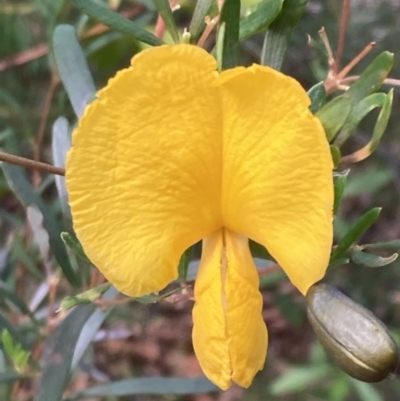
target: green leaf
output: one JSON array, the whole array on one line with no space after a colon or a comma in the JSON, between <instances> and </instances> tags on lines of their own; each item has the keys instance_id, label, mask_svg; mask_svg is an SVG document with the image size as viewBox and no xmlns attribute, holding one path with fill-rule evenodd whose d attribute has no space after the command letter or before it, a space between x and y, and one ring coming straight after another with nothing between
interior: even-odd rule
<instances>
[{"instance_id":1,"label":"green leaf","mask_svg":"<svg viewBox=\"0 0 400 401\"><path fill-rule=\"evenodd\" d=\"M71 370L75 369L78 364L84 355L87 349L91 343L96 334L105 320L112 311L113 307L111 306L105 310L103 309L97 308L87 320L86 324L83 327L76 345L71 365ZM104 294L103 299L106 300L113 300L120 294L113 286Z\"/></svg>"},{"instance_id":2,"label":"green leaf","mask_svg":"<svg viewBox=\"0 0 400 401\"><path fill-rule=\"evenodd\" d=\"M400 249L400 239L396 239L398 240L394 240L383 242L372 244L366 244L361 247L364 249L372 250L393 251L399 251Z\"/></svg>"},{"instance_id":3,"label":"green leaf","mask_svg":"<svg viewBox=\"0 0 400 401\"><path fill-rule=\"evenodd\" d=\"M72 394L66 401L73 401L85 398L104 397L118 397L130 395L175 395L198 394L213 392L219 392L219 389L206 378L174 378L152 377L150 378L134 378L117 381L107 384L97 386Z\"/></svg>"},{"instance_id":4,"label":"green leaf","mask_svg":"<svg viewBox=\"0 0 400 401\"><path fill-rule=\"evenodd\" d=\"M13 340L14 341L19 343L20 341L19 337L16 331L11 323L1 314L0 315L0 333L2 333L5 331L9 332Z\"/></svg>"},{"instance_id":5,"label":"green leaf","mask_svg":"<svg viewBox=\"0 0 400 401\"><path fill-rule=\"evenodd\" d=\"M344 197L346 198L359 195L361 194L366 195L375 195L379 193L384 187L392 183L396 176L396 175L392 169L385 167L381 167L375 166L372 168L367 168L360 171L354 171L349 179L345 189Z\"/></svg>"},{"instance_id":6,"label":"green leaf","mask_svg":"<svg viewBox=\"0 0 400 401\"><path fill-rule=\"evenodd\" d=\"M343 373L343 375L339 375L337 376L329 387L329 391L327 394L327 399L330 401L343 401L347 400L351 389L350 388L350 384L348 380L348 376Z\"/></svg>"},{"instance_id":7,"label":"green leaf","mask_svg":"<svg viewBox=\"0 0 400 401\"><path fill-rule=\"evenodd\" d=\"M292 31L305 11L308 0L285 0L281 11L277 17L270 25L265 35L261 57L261 64L268 66L280 71L288 45Z\"/></svg>"},{"instance_id":8,"label":"green leaf","mask_svg":"<svg viewBox=\"0 0 400 401\"><path fill-rule=\"evenodd\" d=\"M338 245L336 249L332 252L331 257L330 263L334 262L345 254L348 250L361 236L377 219L379 216L382 208L374 208L369 211L362 216L346 233L343 238Z\"/></svg>"},{"instance_id":9,"label":"green leaf","mask_svg":"<svg viewBox=\"0 0 400 401\"><path fill-rule=\"evenodd\" d=\"M189 247L183 254L180 260L178 267L179 278L186 281L188 269L192 254L192 247Z\"/></svg>"},{"instance_id":10,"label":"green leaf","mask_svg":"<svg viewBox=\"0 0 400 401\"><path fill-rule=\"evenodd\" d=\"M24 368L27 366L31 353L32 352L26 351L20 347L19 348L16 353L14 358L14 362L16 370L20 372L24 370Z\"/></svg>"},{"instance_id":11,"label":"green leaf","mask_svg":"<svg viewBox=\"0 0 400 401\"><path fill-rule=\"evenodd\" d=\"M111 287L111 283L104 283L88 290L80 294L73 296L69 296L63 299L57 312L69 309L80 304L85 304L93 302L99 298Z\"/></svg>"},{"instance_id":12,"label":"green leaf","mask_svg":"<svg viewBox=\"0 0 400 401\"><path fill-rule=\"evenodd\" d=\"M376 150L387 127L392 108L393 96L393 88L388 95L382 93L372 94L361 101L354 111L359 118L356 125L357 126L360 120L373 109L377 107L382 107L375 125L372 136L371 141L361 149L348 156L343 157L343 162L357 162L363 160L372 154ZM342 141L344 141L351 133L351 131L341 135Z\"/></svg>"},{"instance_id":13,"label":"green leaf","mask_svg":"<svg viewBox=\"0 0 400 401\"><path fill-rule=\"evenodd\" d=\"M14 343L11 335L7 329L4 329L2 333L2 341L4 349L7 355L12 359L13 359L14 353Z\"/></svg>"},{"instance_id":14,"label":"green leaf","mask_svg":"<svg viewBox=\"0 0 400 401\"><path fill-rule=\"evenodd\" d=\"M153 294L150 294L139 297L133 298L130 299L134 301L141 303L146 304L156 303L182 290L179 287L172 290L162 294L157 295Z\"/></svg>"},{"instance_id":15,"label":"green leaf","mask_svg":"<svg viewBox=\"0 0 400 401\"><path fill-rule=\"evenodd\" d=\"M89 264L92 264L88 257L86 255L82 246L77 238L75 234L67 232L62 232L60 236L65 245L66 245L71 249L73 253L85 262Z\"/></svg>"},{"instance_id":16,"label":"green leaf","mask_svg":"<svg viewBox=\"0 0 400 401\"><path fill-rule=\"evenodd\" d=\"M205 26L205 19L209 12L212 4L213 0L197 0L195 8L189 28L189 31L191 35L191 39L194 43L200 35L203 30Z\"/></svg>"},{"instance_id":17,"label":"green leaf","mask_svg":"<svg viewBox=\"0 0 400 401\"><path fill-rule=\"evenodd\" d=\"M351 259L353 263L367 267L375 268L376 267L382 267L387 265L393 262L398 258L398 254L395 253L389 257L383 257L376 255L371 254L364 252L358 247L352 250L351 255Z\"/></svg>"},{"instance_id":18,"label":"green leaf","mask_svg":"<svg viewBox=\"0 0 400 401\"><path fill-rule=\"evenodd\" d=\"M79 286L80 282L79 278L75 273L71 266L65 246L60 236L62 230L56 218L52 212L35 191L31 184L26 177L23 171L20 167L4 163L2 165L3 171L10 188L25 207L32 205L37 207L43 215L43 225L49 235L49 240L51 248L64 274L70 283L74 286Z\"/></svg>"},{"instance_id":19,"label":"green leaf","mask_svg":"<svg viewBox=\"0 0 400 401\"><path fill-rule=\"evenodd\" d=\"M238 65L239 26L240 12L240 0L225 0L220 14L218 35L217 42L217 53L218 67L220 71L223 70L235 67Z\"/></svg>"},{"instance_id":20,"label":"green leaf","mask_svg":"<svg viewBox=\"0 0 400 401\"><path fill-rule=\"evenodd\" d=\"M53 125L52 132L52 153L54 166L65 168L66 156L69 149L70 149L71 143L69 132L69 125L67 120L63 117L59 117ZM70 209L68 203L68 195L64 176L55 175L55 181L63 213L66 218L71 219Z\"/></svg>"},{"instance_id":21,"label":"green leaf","mask_svg":"<svg viewBox=\"0 0 400 401\"><path fill-rule=\"evenodd\" d=\"M331 101L326 104L318 111L316 115L320 120L324 128L328 141L332 140L343 126L345 123L351 111L351 102L347 95L345 94L335 98Z\"/></svg>"},{"instance_id":22,"label":"green leaf","mask_svg":"<svg viewBox=\"0 0 400 401\"><path fill-rule=\"evenodd\" d=\"M369 383L362 382L354 379L349 378L350 381L360 400L365 401L384 401L384 399L380 394L375 388L374 386Z\"/></svg>"},{"instance_id":23,"label":"green leaf","mask_svg":"<svg viewBox=\"0 0 400 401\"><path fill-rule=\"evenodd\" d=\"M180 36L174 19L173 14L169 0L153 0L155 6L159 14L163 20L167 29L171 35L171 36L175 43L180 43Z\"/></svg>"},{"instance_id":24,"label":"green leaf","mask_svg":"<svg viewBox=\"0 0 400 401\"><path fill-rule=\"evenodd\" d=\"M60 25L56 27L53 36L53 46L55 58L59 73L75 113L78 118L82 116L86 107L94 97L96 90L94 83L81 47L78 41L75 28L69 25Z\"/></svg>"},{"instance_id":25,"label":"green leaf","mask_svg":"<svg viewBox=\"0 0 400 401\"><path fill-rule=\"evenodd\" d=\"M329 367L325 365L317 365L315 366L304 366L291 368L269 385L270 393L276 396L285 394L296 393L305 389L321 380L329 374Z\"/></svg>"},{"instance_id":26,"label":"green leaf","mask_svg":"<svg viewBox=\"0 0 400 401\"><path fill-rule=\"evenodd\" d=\"M346 92L351 99L353 104L356 104L366 97L376 92L382 85L384 81L393 67L394 59L394 54L386 51L376 57L361 75L350 87Z\"/></svg>"},{"instance_id":27,"label":"green leaf","mask_svg":"<svg viewBox=\"0 0 400 401\"><path fill-rule=\"evenodd\" d=\"M26 365L28 361L30 356L30 352L25 351L19 343L14 343L13 339L11 335L7 329L2 332L2 340L4 348L7 354L12 361L16 370L19 371L23 370Z\"/></svg>"},{"instance_id":28,"label":"green leaf","mask_svg":"<svg viewBox=\"0 0 400 401\"><path fill-rule=\"evenodd\" d=\"M358 104L354 106L352 110L352 114L346 121L340 133L334 142L337 146L341 146L346 141L362 120L369 112L378 107L383 107L387 102L387 95L383 93L376 93L368 96L361 100ZM389 114L387 118L389 117L391 108L391 102L390 100ZM387 113L387 105L385 108L385 113ZM379 135L382 136L383 132ZM386 123L387 126L387 120Z\"/></svg>"},{"instance_id":29,"label":"green leaf","mask_svg":"<svg viewBox=\"0 0 400 401\"><path fill-rule=\"evenodd\" d=\"M333 212L336 217L337 213L343 196L346 185L348 175L350 171L349 169L346 170L340 173L335 173L334 176L334 205Z\"/></svg>"},{"instance_id":30,"label":"green leaf","mask_svg":"<svg viewBox=\"0 0 400 401\"><path fill-rule=\"evenodd\" d=\"M343 258L339 258L334 261L329 263L329 268L333 268L347 264L351 261L349 260L351 259L342 257Z\"/></svg>"},{"instance_id":31,"label":"green leaf","mask_svg":"<svg viewBox=\"0 0 400 401\"><path fill-rule=\"evenodd\" d=\"M324 84L324 82L319 82L319 83L315 85L307 92L309 97L311 101L310 109L313 114L316 114L324 105L326 101L326 92Z\"/></svg>"},{"instance_id":32,"label":"green leaf","mask_svg":"<svg viewBox=\"0 0 400 401\"><path fill-rule=\"evenodd\" d=\"M346 94L351 101L351 109L359 108L356 111L354 110L349 114L342 131L335 140L335 145L341 147L356 127L363 117L360 117L360 108L361 112L365 108L365 104L360 104L363 100L376 92L380 88L393 66L393 54L388 52L383 52L374 59L373 61L362 74L350 87L346 92Z\"/></svg>"},{"instance_id":33,"label":"green leaf","mask_svg":"<svg viewBox=\"0 0 400 401\"><path fill-rule=\"evenodd\" d=\"M334 169L338 168L339 164L340 165L342 158L341 152L340 148L334 145L330 145L330 149L332 160L334 165Z\"/></svg>"},{"instance_id":34,"label":"green leaf","mask_svg":"<svg viewBox=\"0 0 400 401\"><path fill-rule=\"evenodd\" d=\"M69 0L80 10L93 18L118 31L129 35L136 39L152 46L162 45L164 42L148 31L117 13L109 9L93 0Z\"/></svg>"},{"instance_id":35,"label":"green leaf","mask_svg":"<svg viewBox=\"0 0 400 401\"><path fill-rule=\"evenodd\" d=\"M64 319L57 329L46 341L44 347L43 360L44 366L42 370L42 375L35 399L35 401L61 401L63 393L69 381L71 364L76 344L82 329L88 319L95 309L96 305L84 305L76 308Z\"/></svg>"},{"instance_id":36,"label":"green leaf","mask_svg":"<svg viewBox=\"0 0 400 401\"><path fill-rule=\"evenodd\" d=\"M260 31L267 29L270 24L271 24L281 11L283 3L283 0L263 0L258 3L256 8L253 12L242 19L240 23L239 36L239 41L242 41Z\"/></svg>"}]
</instances>

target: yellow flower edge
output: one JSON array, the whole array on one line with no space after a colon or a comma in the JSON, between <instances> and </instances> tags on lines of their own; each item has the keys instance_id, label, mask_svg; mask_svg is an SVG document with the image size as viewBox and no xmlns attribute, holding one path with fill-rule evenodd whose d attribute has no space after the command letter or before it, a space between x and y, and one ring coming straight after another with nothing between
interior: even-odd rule
<instances>
[{"instance_id":1,"label":"yellow flower edge","mask_svg":"<svg viewBox=\"0 0 400 401\"><path fill-rule=\"evenodd\" d=\"M177 266L183 251L204 238L201 264L195 286L195 295L193 341L197 357L206 375L222 389L228 389L233 381L247 388L264 363L267 346L267 331L261 315L262 299L258 289L258 276L248 246L248 237L265 246L285 271L294 285L304 294L310 286L323 277L328 263L332 240L332 215L333 203L332 162L329 149L321 123L309 110L309 98L297 81L271 68L255 65L248 68L238 67L218 74L214 58L200 47L182 44L149 49L135 56L130 67L117 73L87 109L72 137L73 146L67 157L66 178L75 231L90 259L116 288L129 296L139 296L162 289L177 277Z\"/></svg>"}]
</instances>

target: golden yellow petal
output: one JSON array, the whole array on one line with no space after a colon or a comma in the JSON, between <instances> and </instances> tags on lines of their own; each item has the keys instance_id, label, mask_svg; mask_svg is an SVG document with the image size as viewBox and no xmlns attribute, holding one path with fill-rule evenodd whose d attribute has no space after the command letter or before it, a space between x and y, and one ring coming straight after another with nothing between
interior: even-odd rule
<instances>
[{"instance_id":1,"label":"golden yellow petal","mask_svg":"<svg viewBox=\"0 0 400 401\"><path fill-rule=\"evenodd\" d=\"M264 245L286 272L295 286L304 294L311 285L323 277L328 264L333 235L332 220L333 201L332 162L329 147L320 121L312 115L308 108L310 101L306 93L297 81L270 68L255 65L249 69L239 68L222 73L216 85L221 87L224 116L224 154L222 202L225 226Z\"/></svg>"},{"instance_id":2,"label":"golden yellow petal","mask_svg":"<svg viewBox=\"0 0 400 401\"><path fill-rule=\"evenodd\" d=\"M220 200L221 182L221 115L219 99L211 85L217 77L215 59L205 51L195 46L179 45L153 48L145 51L133 58L131 67L119 72L98 95L97 99L88 108L73 135L73 147L68 156L66 177L75 230L88 256L112 284L127 295L138 296L161 289L177 276L177 264L185 249L221 226Z\"/></svg>"},{"instance_id":3,"label":"golden yellow petal","mask_svg":"<svg viewBox=\"0 0 400 401\"><path fill-rule=\"evenodd\" d=\"M259 284L259 278L249 250L247 238L224 229L216 232L204 239L201 263L195 286L195 305L193 311L194 326L193 331L193 345L201 366L207 377L224 390L230 387L232 381L244 387L248 387L251 383L254 376L263 366L265 361L267 348L267 331L261 314L262 308L262 298L258 288Z\"/></svg>"}]
</instances>

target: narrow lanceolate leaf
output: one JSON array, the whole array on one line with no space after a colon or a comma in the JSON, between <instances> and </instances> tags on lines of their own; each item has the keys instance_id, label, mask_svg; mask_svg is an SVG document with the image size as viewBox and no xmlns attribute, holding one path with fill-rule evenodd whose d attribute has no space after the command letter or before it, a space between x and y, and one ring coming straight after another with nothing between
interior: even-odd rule
<instances>
[{"instance_id":1,"label":"narrow lanceolate leaf","mask_svg":"<svg viewBox=\"0 0 400 401\"><path fill-rule=\"evenodd\" d=\"M114 382L93 387L88 389L71 395L66 401L73 401L86 398L137 395L174 395L197 394L213 392L219 389L206 378L175 378L153 377L151 378L133 378Z\"/></svg>"},{"instance_id":2,"label":"narrow lanceolate leaf","mask_svg":"<svg viewBox=\"0 0 400 401\"><path fill-rule=\"evenodd\" d=\"M309 97L311 101L310 109L313 114L316 114L324 105L326 101L326 92L324 84L324 82L319 82L319 83L315 85L307 92Z\"/></svg>"},{"instance_id":3,"label":"narrow lanceolate leaf","mask_svg":"<svg viewBox=\"0 0 400 401\"><path fill-rule=\"evenodd\" d=\"M68 315L53 334L46 341L44 347L43 360L44 366L42 370L42 375L38 390L36 394L35 401L61 401L63 392L69 381L71 364L75 348L77 342L81 331L87 320L96 308L96 305L86 305L78 307Z\"/></svg>"},{"instance_id":4,"label":"narrow lanceolate leaf","mask_svg":"<svg viewBox=\"0 0 400 401\"><path fill-rule=\"evenodd\" d=\"M308 0L285 0L281 11L277 17L270 25L265 35L261 57L261 64L269 66L280 71L289 42L292 30L294 29L305 10Z\"/></svg>"},{"instance_id":5,"label":"narrow lanceolate leaf","mask_svg":"<svg viewBox=\"0 0 400 401\"><path fill-rule=\"evenodd\" d=\"M283 0L262 0L257 6L255 10L250 14L242 19L240 23L239 40L241 41L253 35L258 32L266 30L269 26L279 14L282 8Z\"/></svg>"},{"instance_id":6,"label":"narrow lanceolate leaf","mask_svg":"<svg viewBox=\"0 0 400 401\"><path fill-rule=\"evenodd\" d=\"M155 46L163 44L164 42L151 33L135 23L125 18L121 15L109 9L93 0L70 0L75 6L88 15L110 27L120 32L130 35L136 39L150 45Z\"/></svg>"},{"instance_id":7,"label":"narrow lanceolate leaf","mask_svg":"<svg viewBox=\"0 0 400 401\"><path fill-rule=\"evenodd\" d=\"M175 43L180 43L180 38L179 33L175 22L169 0L153 0L155 6L157 10L164 22L167 29Z\"/></svg>"},{"instance_id":8,"label":"narrow lanceolate leaf","mask_svg":"<svg viewBox=\"0 0 400 401\"><path fill-rule=\"evenodd\" d=\"M91 303L99 298L111 287L111 283L104 283L93 288L80 294L72 296L68 296L61 301L61 304L57 312L70 309L71 308L78 305L83 304Z\"/></svg>"},{"instance_id":9,"label":"narrow lanceolate leaf","mask_svg":"<svg viewBox=\"0 0 400 401\"><path fill-rule=\"evenodd\" d=\"M382 85L384 81L393 67L394 59L394 54L386 51L376 57L361 75L350 87L347 92L355 105L356 104L367 96L368 96L377 91Z\"/></svg>"},{"instance_id":10,"label":"narrow lanceolate leaf","mask_svg":"<svg viewBox=\"0 0 400 401\"><path fill-rule=\"evenodd\" d=\"M373 244L368 244L362 245L363 249L373 250L392 251L400 251L400 239L396 239L396 240L387 241Z\"/></svg>"},{"instance_id":11,"label":"narrow lanceolate leaf","mask_svg":"<svg viewBox=\"0 0 400 401\"><path fill-rule=\"evenodd\" d=\"M91 315L87 320L81 331L78 341L77 341L71 365L71 370L75 369L78 364L84 355L87 349L103 323L108 316L113 310L113 306L111 306L106 309L97 308ZM113 286L104 294L103 299L109 301L110 301L116 298L120 294Z\"/></svg>"},{"instance_id":12,"label":"narrow lanceolate leaf","mask_svg":"<svg viewBox=\"0 0 400 401\"><path fill-rule=\"evenodd\" d=\"M64 243L74 252L74 254L84 261L89 264L91 264L91 262L87 256L86 255L82 246L79 241L75 235L75 234L67 232L62 232L61 234L61 238Z\"/></svg>"},{"instance_id":13,"label":"narrow lanceolate leaf","mask_svg":"<svg viewBox=\"0 0 400 401\"><path fill-rule=\"evenodd\" d=\"M389 257L383 257L376 255L371 254L364 252L360 249L354 249L351 253L351 259L353 263L367 267L375 268L376 267L382 267L387 265L395 261L398 257L398 253L395 253Z\"/></svg>"},{"instance_id":14,"label":"narrow lanceolate leaf","mask_svg":"<svg viewBox=\"0 0 400 401\"><path fill-rule=\"evenodd\" d=\"M336 248L332 253L330 263L332 263L344 255L349 249L361 236L377 219L379 216L382 208L374 208L369 211L362 216L347 232Z\"/></svg>"},{"instance_id":15,"label":"narrow lanceolate leaf","mask_svg":"<svg viewBox=\"0 0 400 401\"><path fill-rule=\"evenodd\" d=\"M360 103L367 97L375 93L380 88L393 66L393 54L388 52L383 52L373 60L373 61L362 74L350 87L346 92L346 95L350 98L352 109L363 107ZM342 130L335 140L335 145L340 146L346 141L361 119L358 111L353 110L348 116Z\"/></svg>"},{"instance_id":16,"label":"narrow lanceolate leaf","mask_svg":"<svg viewBox=\"0 0 400 401\"><path fill-rule=\"evenodd\" d=\"M332 140L343 126L345 123L351 111L351 106L352 104L346 93L345 94L335 98L323 106L316 114L316 115L320 120L324 127L324 128L328 142Z\"/></svg>"},{"instance_id":17,"label":"narrow lanceolate leaf","mask_svg":"<svg viewBox=\"0 0 400 401\"><path fill-rule=\"evenodd\" d=\"M379 93L371 95L364 99L359 105L363 104L367 100L372 98L377 98L377 101L369 102L372 103L369 108L382 107L375 125L374 128L371 140L369 143L359 150L349 155L343 157L343 162L352 162L350 163L358 162L363 160L369 156L375 151L378 146L383 135L387 127L389 120L392 108L393 96L393 88L387 95L383 93ZM360 111L360 115L363 115L362 111ZM358 108L354 109L358 111Z\"/></svg>"},{"instance_id":18,"label":"narrow lanceolate leaf","mask_svg":"<svg viewBox=\"0 0 400 401\"><path fill-rule=\"evenodd\" d=\"M53 36L53 46L55 58L60 76L77 117L81 117L87 105L93 98L95 94L95 86L84 55L76 35L76 31L74 27L69 25L60 25L56 27Z\"/></svg>"},{"instance_id":19,"label":"narrow lanceolate leaf","mask_svg":"<svg viewBox=\"0 0 400 401\"><path fill-rule=\"evenodd\" d=\"M49 235L49 240L51 249L64 274L70 283L75 286L79 285L80 281L71 266L65 246L60 236L62 231L62 228L54 214L35 191L22 169L20 167L4 163L2 166L5 176L10 188L25 207L32 205L37 207L43 215L43 225Z\"/></svg>"},{"instance_id":20,"label":"narrow lanceolate leaf","mask_svg":"<svg viewBox=\"0 0 400 401\"><path fill-rule=\"evenodd\" d=\"M340 165L342 158L341 152L340 148L335 145L330 145L330 149L333 162L334 166L334 169L338 168L339 164Z\"/></svg>"},{"instance_id":21,"label":"narrow lanceolate leaf","mask_svg":"<svg viewBox=\"0 0 400 401\"><path fill-rule=\"evenodd\" d=\"M53 125L52 134L52 149L53 161L55 166L65 168L66 155L71 145L68 121L63 117L59 117ZM65 177L57 175L54 176L63 214L66 218L70 219L71 217L68 202L68 195L65 182Z\"/></svg>"},{"instance_id":22,"label":"narrow lanceolate leaf","mask_svg":"<svg viewBox=\"0 0 400 401\"><path fill-rule=\"evenodd\" d=\"M219 68L219 70L223 70L235 67L238 65L239 26L240 12L240 0L225 0L220 16L217 44L217 57Z\"/></svg>"},{"instance_id":23,"label":"narrow lanceolate leaf","mask_svg":"<svg viewBox=\"0 0 400 401\"><path fill-rule=\"evenodd\" d=\"M334 261L329 263L329 268L333 268L347 264L351 261L349 260L351 259L342 257L343 258L339 258Z\"/></svg>"},{"instance_id":24,"label":"narrow lanceolate leaf","mask_svg":"<svg viewBox=\"0 0 400 401\"><path fill-rule=\"evenodd\" d=\"M350 171L349 169L346 170L340 173L335 173L334 176L334 209L333 207L334 216L336 216L343 196L346 185L347 179L347 177Z\"/></svg>"},{"instance_id":25,"label":"narrow lanceolate leaf","mask_svg":"<svg viewBox=\"0 0 400 401\"><path fill-rule=\"evenodd\" d=\"M197 0L195 8L189 28L189 33L190 31L192 41L195 42L203 30L205 26L205 18L209 13L213 0Z\"/></svg>"}]
</instances>

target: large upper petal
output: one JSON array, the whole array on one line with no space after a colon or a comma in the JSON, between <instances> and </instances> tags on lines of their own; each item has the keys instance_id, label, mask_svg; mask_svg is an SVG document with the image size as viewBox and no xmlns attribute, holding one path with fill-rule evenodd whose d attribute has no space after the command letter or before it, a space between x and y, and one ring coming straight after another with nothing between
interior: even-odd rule
<instances>
[{"instance_id":1,"label":"large upper petal","mask_svg":"<svg viewBox=\"0 0 400 401\"><path fill-rule=\"evenodd\" d=\"M225 226L236 232L241 233L265 246L286 272L295 286L304 294L311 285L322 278L327 268L332 241L332 217L333 203L332 162L329 147L321 123L308 109L310 99L297 81L270 68L255 65L247 69L239 68L222 72L217 83L221 89L223 116L224 161L222 203Z\"/></svg>"},{"instance_id":2,"label":"large upper petal","mask_svg":"<svg viewBox=\"0 0 400 401\"><path fill-rule=\"evenodd\" d=\"M250 253L247 238L223 228L215 232L208 237L204 239L201 263L195 285L195 304L193 310L193 345L201 366L207 377L223 389L230 388L232 381L244 387L248 387L251 383L254 376L264 366L267 350L267 330L261 314L262 308L262 297L259 291L259 278Z\"/></svg>"},{"instance_id":3,"label":"large upper petal","mask_svg":"<svg viewBox=\"0 0 400 401\"><path fill-rule=\"evenodd\" d=\"M89 106L73 135L73 147L68 156L66 178L75 231L90 259L119 290L128 295L137 296L161 289L177 276L177 265L182 252L188 247L221 226L220 200L221 184L221 113L218 89L211 85L217 77L215 58L196 46L181 45L170 47L165 46L147 50L133 58L131 67L119 72L98 95L96 100Z\"/></svg>"}]
</instances>

